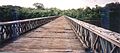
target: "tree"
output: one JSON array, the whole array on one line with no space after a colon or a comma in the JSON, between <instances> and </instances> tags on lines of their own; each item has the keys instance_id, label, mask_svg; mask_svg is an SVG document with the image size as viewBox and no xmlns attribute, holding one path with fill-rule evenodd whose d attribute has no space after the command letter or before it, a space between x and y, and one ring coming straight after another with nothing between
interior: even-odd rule
<instances>
[{"instance_id":1,"label":"tree","mask_svg":"<svg viewBox=\"0 0 120 53\"><path fill-rule=\"evenodd\" d=\"M120 33L120 3L118 2L114 3L110 3L105 6L105 8L109 9L108 14L109 12L109 15L110 27L109 26L110 30L115 31Z\"/></svg>"},{"instance_id":2,"label":"tree","mask_svg":"<svg viewBox=\"0 0 120 53\"><path fill-rule=\"evenodd\" d=\"M6 5L2 5L4 6L0 6L0 21L10 21L16 19L19 19L19 14L18 16L19 12L19 8L20 9L22 8L18 6ZM15 18L15 17L16 17L17 18Z\"/></svg>"},{"instance_id":3,"label":"tree","mask_svg":"<svg viewBox=\"0 0 120 53\"><path fill-rule=\"evenodd\" d=\"M44 5L41 3L35 3L32 5L38 8L36 9L44 9Z\"/></svg>"}]
</instances>

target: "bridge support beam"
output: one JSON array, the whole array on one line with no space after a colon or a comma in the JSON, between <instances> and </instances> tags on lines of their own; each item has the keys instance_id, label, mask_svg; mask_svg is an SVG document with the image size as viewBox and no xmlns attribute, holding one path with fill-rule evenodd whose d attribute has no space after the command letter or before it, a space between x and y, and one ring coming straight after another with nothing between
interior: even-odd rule
<instances>
[{"instance_id":1,"label":"bridge support beam","mask_svg":"<svg viewBox=\"0 0 120 53\"><path fill-rule=\"evenodd\" d=\"M76 19L66 16L65 16L68 21L73 29L78 38L82 41L80 42L83 42L83 44L86 49L86 51L93 53L119 53L120 51L120 34L106 29L100 28L102 27L98 27L94 25L92 25L90 24Z\"/></svg>"}]
</instances>

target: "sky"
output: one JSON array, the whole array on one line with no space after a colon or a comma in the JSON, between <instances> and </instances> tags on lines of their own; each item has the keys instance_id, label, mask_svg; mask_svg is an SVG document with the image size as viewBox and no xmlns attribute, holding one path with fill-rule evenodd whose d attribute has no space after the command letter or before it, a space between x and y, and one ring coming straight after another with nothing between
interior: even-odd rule
<instances>
[{"instance_id":1,"label":"sky","mask_svg":"<svg viewBox=\"0 0 120 53\"><path fill-rule=\"evenodd\" d=\"M118 1L119 3L120 1L120 0L0 0L0 6L3 5L13 5L25 7L34 7L33 4L36 3L40 3L44 4L45 8L49 8L54 7L61 9L64 9L62 10L66 9L70 9L74 8L75 9L80 8L84 8L88 6L90 7L94 7L95 5L104 6L105 6L105 4Z\"/></svg>"}]
</instances>

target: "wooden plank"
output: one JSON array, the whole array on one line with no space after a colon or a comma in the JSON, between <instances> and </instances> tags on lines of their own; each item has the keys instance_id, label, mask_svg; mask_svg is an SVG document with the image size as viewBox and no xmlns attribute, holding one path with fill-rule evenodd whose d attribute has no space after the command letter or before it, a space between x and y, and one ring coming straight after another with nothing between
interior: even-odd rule
<instances>
[{"instance_id":1,"label":"wooden plank","mask_svg":"<svg viewBox=\"0 0 120 53\"><path fill-rule=\"evenodd\" d=\"M37 28L36 30L32 31L31 32L26 34L22 37L12 43L11 43L0 49L0 51L7 52L5 51L10 52L24 52L28 53L26 52L31 53L31 52L36 53L70 53L68 52L73 53L85 53L84 47L83 47L81 43L76 37L73 31L68 23L64 17L60 17L51 22L47 24L42 26L42 27Z\"/></svg>"}]
</instances>

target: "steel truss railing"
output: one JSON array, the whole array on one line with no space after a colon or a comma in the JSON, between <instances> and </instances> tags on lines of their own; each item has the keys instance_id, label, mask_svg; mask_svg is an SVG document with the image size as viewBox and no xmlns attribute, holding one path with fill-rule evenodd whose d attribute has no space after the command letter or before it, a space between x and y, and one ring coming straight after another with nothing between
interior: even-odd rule
<instances>
[{"instance_id":1,"label":"steel truss railing","mask_svg":"<svg viewBox=\"0 0 120 53\"><path fill-rule=\"evenodd\" d=\"M21 20L14 21L4 22L0 22L0 43L1 43L8 39L13 39L17 37L18 37L26 32L27 32L42 25L47 23L57 18L57 16L52 16L50 17L44 17L31 19Z\"/></svg>"},{"instance_id":2,"label":"steel truss railing","mask_svg":"<svg viewBox=\"0 0 120 53\"><path fill-rule=\"evenodd\" d=\"M98 27L94 25L81 21L67 16L65 16L69 23L72 27L72 28L74 31L76 35L83 44L85 46L86 50L92 53L120 53L120 34L109 30L104 29L100 27Z\"/></svg>"}]
</instances>

